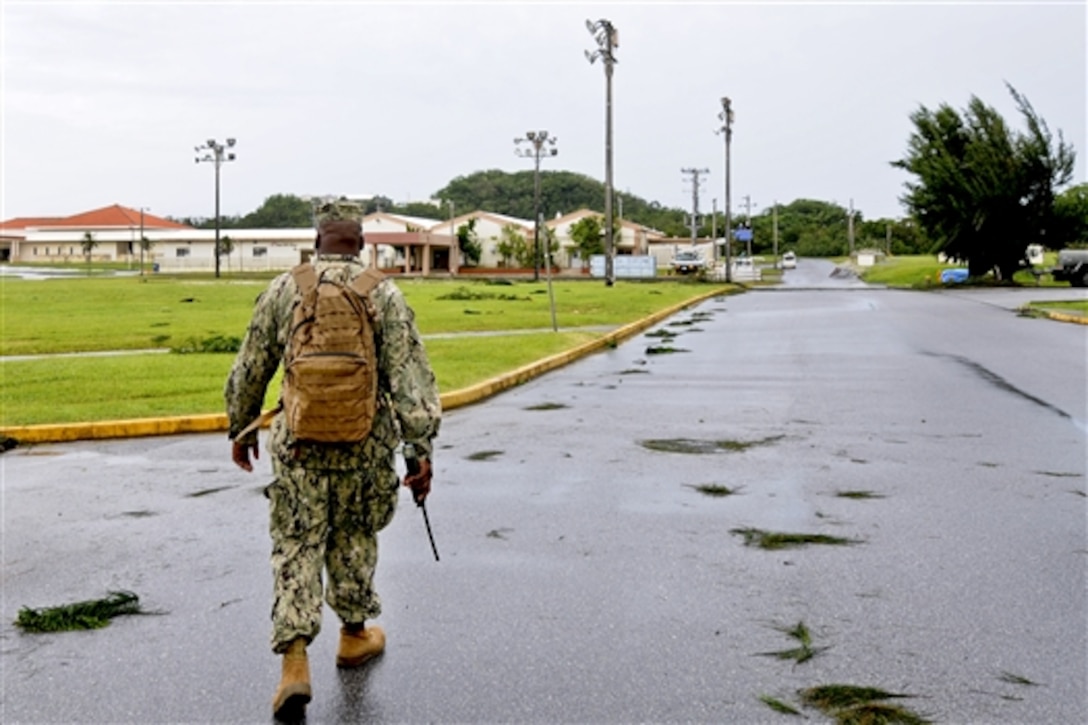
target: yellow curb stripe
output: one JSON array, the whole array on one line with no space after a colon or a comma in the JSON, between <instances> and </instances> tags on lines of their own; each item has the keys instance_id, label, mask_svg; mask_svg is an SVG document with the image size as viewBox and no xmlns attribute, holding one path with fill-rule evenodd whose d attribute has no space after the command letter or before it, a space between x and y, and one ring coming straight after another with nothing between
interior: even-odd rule
<instances>
[{"instance_id":1,"label":"yellow curb stripe","mask_svg":"<svg viewBox=\"0 0 1088 725\"><path fill-rule=\"evenodd\" d=\"M1075 323L1077 324L1088 325L1088 316L1070 314L1050 311L1046 311L1046 315L1050 319L1058 321Z\"/></svg>"},{"instance_id":2,"label":"yellow curb stripe","mask_svg":"<svg viewBox=\"0 0 1088 725\"><path fill-rule=\"evenodd\" d=\"M84 440L126 438L208 432L226 432L230 424L224 413L202 415L79 423L0 427L0 435L12 438L21 444L61 442ZM713 297L728 293L728 288L720 287L652 314L647 317L619 328L601 337L560 353L550 356L466 388L442 394L440 398L443 410L451 410L478 402L568 364L576 360L630 338L661 320Z\"/></svg>"}]
</instances>

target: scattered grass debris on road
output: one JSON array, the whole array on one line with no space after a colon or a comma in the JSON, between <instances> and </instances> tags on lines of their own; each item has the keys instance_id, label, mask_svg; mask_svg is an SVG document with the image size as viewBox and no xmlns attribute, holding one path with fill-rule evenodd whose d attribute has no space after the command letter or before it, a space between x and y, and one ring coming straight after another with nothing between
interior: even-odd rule
<instances>
[{"instance_id":1,"label":"scattered grass debris on road","mask_svg":"<svg viewBox=\"0 0 1088 725\"><path fill-rule=\"evenodd\" d=\"M753 447L772 444L784 438L784 435L775 435L752 441L728 440L712 440L683 438L665 439L647 439L639 442L643 447L652 450L663 452L695 454L709 454L723 451L728 452L742 452Z\"/></svg>"},{"instance_id":2,"label":"scattered grass debris on road","mask_svg":"<svg viewBox=\"0 0 1088 725\"><path fill-rule=\"evenodd\" d=\"M549 402L545 402L525 407L524 409L528 411L547 411L567 408L568 406L562 403Z\"/></svg>"},{"instance_id":3,"label":"scattered grass debris on road","mask_svg":"<svg viewBox=\"0 0 1088 725\"><path fill-rule=\"evenodd\" d=\"M836 491L835 496L854 500L869 500L886 498L883 494L868 490L841 490Z\"/></svg>"},{"instance_id":4,"label":"scattered grass debris on road","mask_svg":"<svg viewBox=\"0 0 1088 725\"><path fill-rule=\"evenodd\" d=\"M818 654L828 649L828 647L813 648L811 634L804 622L800 620L794 627L775 627L780 631L797 641L801 646L786 650L758 653L762 656L774 657L783 660L792 660L797 664L801 664L810 660Z\"/></svg>"},{"instance_id":5,"label":"scattered grass debris on road","mask_svg":"<svg viewBox=\"0 0 1088 725\"><path fill-rule=\"evenodd\" d=\"M724 497L737 494L741 489L741 487L731 487L721 484L685 484L689 487L705 495L712 497Z\"/></svg>"},{"instance_id":6,"label":"scattered grass debris on road","mask_svg":"<svg viewBox=\"0 0 1088 725\"><path fill-rule=\"evenodd\" d=\"M465 457L467 460L478 461L487 461L501 455L504 451L496 450L485 450L472 453Z\"/></svg>"},{"instance_id":7,"label":"scattered grass debris on road","mask_svg":"<svg viewBox=\"0 0 1088 725\"><path fill-rule=\"evenodd\" d=\"M889 692L878 688L839 684L831 684L808 688L800 691L802 702L806 705L818 709L834 719L840 725L875 725L879 724L898 725L922 725L932 722L924 717L904 707L881 701L899 698L909 698L913 695Z\"/></svg>"},{"instance_id":8,"label":"scattered grass debris on road","mask_svg":"<svg viewBox=\"0 0 1088 725\"><path fill-rule=\"evenodd\" d=\"M759 699L765 704L773 710L779 713L798 716L802 715L801 711L786 703L772 696L766 695L760 695Z\"/></svg>"},{"instance_id":9,"label":"scattered grass debris on road","mask_svg":"<svg viewBox=\"0 0 1088 725\"><path fill-rule=\"evenodd\" d=\"M998 675L998 679L1005 683L1027 686L1038 686L1039 683L1037 683L1025 677L1007 671L1003 671Z\"/></svg>"},{"instance_id":10,"label":"scattered grass debris on road","mask_svg":"<svg viewBox=\"0 0 1088 725\"><path fill-rule=\"evenodd\" d=\"M14 624L28 633L41 633L98 629L107 626L113 617L130 614L145 614L140 605L138 595L128 591L112 591L104 598L77 602L49 608L33 609L26 607L21 608Z\"/></svg>"},{"instance_id":11,"label":"scattered grass debris on road","mask_svg":"<svg viewBox=\"0 0 1088 725\"><path fill-rule=\"evenodd\" d=\"M861 543L857 540L821 534L803 533L771 532L756 528L736 528L729 531L731 533L742 536L746 546L754 546L768 550L775 550L800 547L814 544L821 545L846 546Z\"/></svg>"}]
</instances>

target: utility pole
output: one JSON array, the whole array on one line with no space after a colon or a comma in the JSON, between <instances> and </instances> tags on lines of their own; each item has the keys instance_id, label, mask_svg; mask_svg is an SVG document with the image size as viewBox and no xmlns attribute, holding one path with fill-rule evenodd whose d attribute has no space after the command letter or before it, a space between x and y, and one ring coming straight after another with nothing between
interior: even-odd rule
<instances>
[{"instance_id":1,"label":"utility pole","mask_svg":"<svg viewBox=\"0 0 1088 725\"><path fill-rule=\"evenodd\" d=\"M726 282L732 282L731 267L731 214L730 161L730 148L734 116L731 106L731 100L727 97L721 97L722 112L717 116L724 124L716 133L722 133L724 136L725 196L724 204L725 216L724 222Z\"/></svg>"},{"instance_id":2,"label":"utility pole","mask_svg":"<svg viewBox=\"0 0 1088 725\"><path fill-rule=\"evenodd\" d=\"M885 252L886 256L891 257L891 224L889 221L886 225L886 247Z\"/></svg>"},{"instance_id":3,"label":"utility pole","mask_svg":"<svg viewBox=\"0 0 1088 725\"><path fill-rule=\"evenodd\" d=\"M542 155L549 156L555 156L558 152L554 147L557 142L556 138L549 136L547 131L528 131L524 137L514 139L515 146L524 142L530 143L531 147L526 149L514 148L517 156L534 158L535 165L534 180L534 245L533 249L534 263L534 281L539 281L539 276L541 261L540 238L540 222L541 218L540 203L540 159Z\"/></svg>"},{"instance_id":4,"label":"utility pole","mask_svg":"<svg viewBox=\"0 0 1088 725\"><path fill-rule=\"evenodd\" d=\"M606 129L605 210L605 285L611 287L614 283L614 223L612 210L613 196L612 161L612 84L613 66L617 62L614 56L614 48L618 46L618 32L609 20L602 19L595 22L586 20L586 27L598 44L598 50L592 53L585 51L586 58L592 64L597 58L601 58L604 66L606 79Z\"/></svg>"},{"instance_id":5,"label":"utility pole","mask_svg":"<svg viewBox=\"0 0 1088 725\"><path fill-rule=\"evenodd\" d=\"M692 211L690 224L691 230L692 246L695 246L700 219L699 218L699 189L700 175L705 174L709 174L709 169L683 168L681 172L691 177L692 189Z\"/></svg>"},{"instance_id":6,"label":"utility pole","mask_svg":"<svg viewBox=\"0 0 1088 725\"><path fill-rule=\"evenodd\" d=\"M140 206L140 237L139 241L140 249L140 275L144 276L144 255L146 244L144 229L144 218L145 208Z\"/></svg>"},{"instance_id":7,"label":"utility pole","mask_svg":"<svg viewBox=\"0 0 1088 725\"><path fill-rule=\"evenodd\" d=\"M224 162L234 161L236 157L233 152L226 152L226 149L231 148L236 144L236 139L228 138L225 145L217 143L215 139L208 139L205 145L195 147L195 151L199 154L204 151L204 155L195 157L195 163L208 162L214 162L215 174L215 245L214 249L215 277L220 278L220 168Z\"/></svg>"}]
</instances>

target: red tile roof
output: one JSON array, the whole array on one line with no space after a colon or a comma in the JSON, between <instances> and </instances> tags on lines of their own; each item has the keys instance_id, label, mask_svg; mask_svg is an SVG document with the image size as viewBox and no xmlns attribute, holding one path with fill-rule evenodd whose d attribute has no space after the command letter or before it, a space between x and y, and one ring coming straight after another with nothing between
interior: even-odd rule
<instances>
[{"instance_id":1,"label":"red tile roof","mask_svg":"<svg viewBox=\"0 0 1088 725\"><path fill-rule=\"evenodd\" d=\"M16 218L0 223L0 229L11 230L19 230L31 227L40 227L59 228L72 227L80 229L117 227L124 228L140 226L140 211L115 204L110 206L84 212L66 217L35 217ZM144 212L143 217L144 228L161 229L190 229L188 225L176 222Z\"/></svg>"},{"instance_id":2,"label":"red tile roof","mask_svg":"<svg viewBox=\"0 0 1088 725\"><path fill-rule=\"evenodd\" d=\"M35 227L56 224L64 219L61 217L18 217L0 223L0 230L21 230L30 227Z\"/></svg>"},{"instance_id":3,"label":"red tile roof","mask_svg":"<svg viewBox=\"0 0 1088 725\"><path fill-rule=\"evenodd\" d=\"M91 227L126 227L139 226L141 216L140 211L114 204L110 206L81 213L63 219L54 226ZM143 217L144 228L163 228L184 229L191 228L187 225L172 221L144 212Z\"/></svg>"}]
</instances>

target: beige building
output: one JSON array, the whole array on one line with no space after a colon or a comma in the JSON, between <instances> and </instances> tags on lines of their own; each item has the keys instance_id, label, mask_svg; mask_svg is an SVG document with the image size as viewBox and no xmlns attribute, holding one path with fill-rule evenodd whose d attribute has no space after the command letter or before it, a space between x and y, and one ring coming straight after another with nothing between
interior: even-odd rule
<instances>
[{"instance_id":1,"label":"beige building","mask_svg":"<svg viewBox=\"0 0 1088 725\"><path fill-rule=\"evenodd\" d=\"M117 204L67 217L19 218L0 223L0 260L12 263L64 263L86 261L139 264L142 259L147 266L163 271L208 271L215 268L215 229L199 229ZM434 220L378 212L364 218L363 225L367 248L365 256L369 263L391 271L426 274L449 271L451 240L449 234L427 231L438 223ZM220 268L230 271L265 270L286 270L311 256L316 241L313 227L289 229L220 229L220 246L229 246L229 252L220 256Z\"/></svg>"},{"instance_id":2,"label":"beige building","mask_svg":"<svg viewBox=\"0 0 1088 725\"><path fill-rule=\"evenodd\" d=\"M65 217L19 218L0 223L0 263L71 263L87 259L86 245L90 239L89 257L94 261L145 265L160 271L209 271L215 268L215 229L199 229L138 210L116 205ZM531 244L535 225L529 220L478 210L443 221L378 211L363 218L366 263L396 274L456 274L463 263L456 238L457 228L475 218L475 232L482 251L479 268L498 268L509 263L498 251L504 228L511 227ZM285 270L311 257L316 236L312 227L288 229L220 229L220 242L226 241L230 251L219 258L221 271ZM560 250L552 261L557 267L581 271L589 266L580 259L570 233L571 226L587 216L602 216L596 211L581 209L543 223L554 234ZM615 228L615 254L620 255L649 255L662 235L656 230L622 219Z\"/></svg>"}]
</instances>

